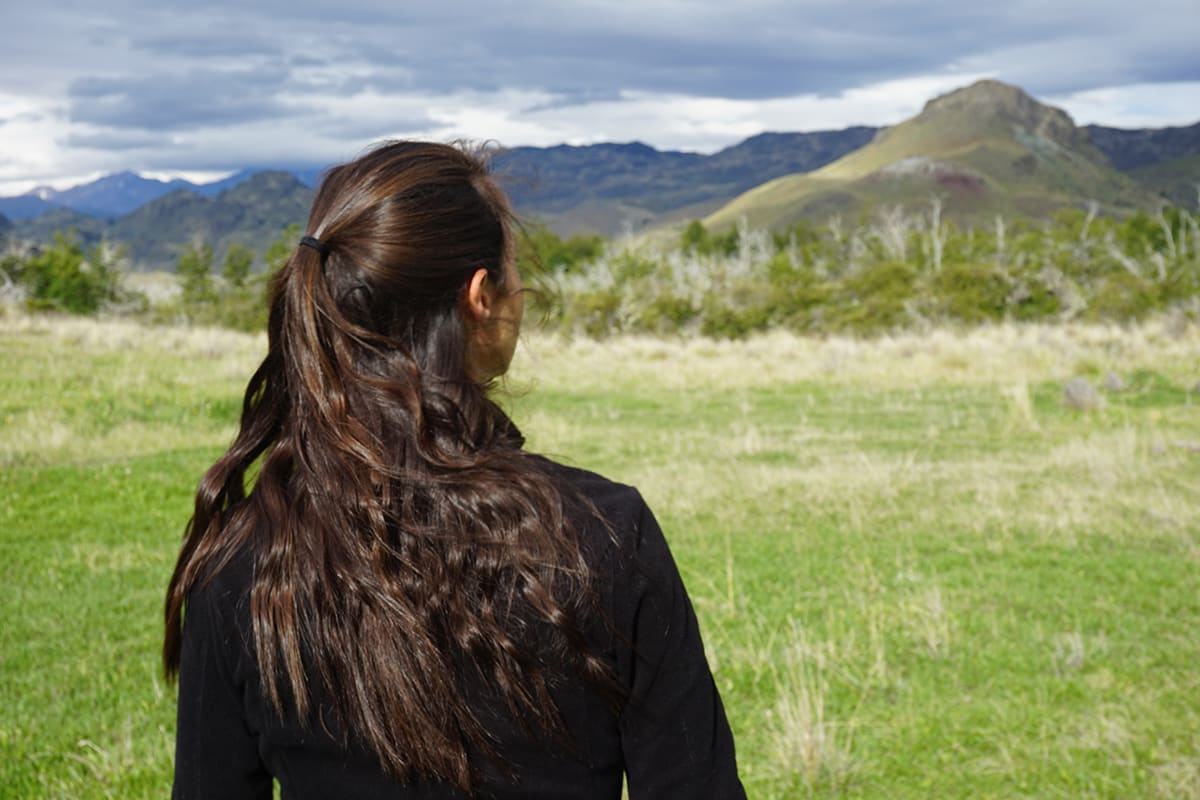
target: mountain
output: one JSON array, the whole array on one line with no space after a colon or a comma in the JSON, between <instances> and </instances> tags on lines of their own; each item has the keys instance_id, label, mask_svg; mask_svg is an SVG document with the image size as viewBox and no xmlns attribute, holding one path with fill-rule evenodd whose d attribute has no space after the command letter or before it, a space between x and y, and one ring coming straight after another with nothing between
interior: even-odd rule
<instances>
[{"instance_id":1,"label":"mountain","mask_svg":"<svg viewBox=\"0 0 1200 800\"><path fill-rule=\"evenodd\" d=\"M1200 209L1200 122L1190 126L1155 129L1121 129L1090 125L1086 128L1092 141L1108 158L1115 167L1126 172L1141 185L1173 204L1193 209Z\"/></svg>"},{"instance_id":2,"label":"mountain","mask_svg":"<svg viewBox=\"0 0 1200 800\"><path fill-rule=\"evenodd\" d=\"M145 204L180 188L196 190L200 187L179 179L168 182L145 178L130 170L104 176L94 181L63 190L57 190L50 187L39 187L21 196L0 198L0 213L4 213L14 220L30 219L56 209L67 209L105 219L114 219L135 210Z\"/></svg>"},{"instance_id":3,"label":"mountain","mask_svg":"<svg viewBox=\"0 0 1200 800\"><path fill-rule=\"evenodd\" d=\"M639 142L582 146L563 145L546 148L522 147L500 152L493 162L517 208L525 214L537 217L561 234L587 230L612 235L627 226L637 228L663 218L679 218L704 206L715 207L741 192L774 177L817 168L867 143L875 133L874 128L857 127L839 131L761 134L711 155L674 151L661 151Z\"/></svg>"},{"instance_id":4,"label":"mountain","mask_svg":"<svg viewBox=\"0 0 1200 800\"><path fill-rule=\"evenodd\" d=\"M27 194L13 197L6 197L0 198L0 213L12 220L32 218L58 207L54 204L44 199L36 193L32 192Z\"/></svg>"},{"instance_id":5,"label":"mountain","mask_svg":"<svg viewBox=\"0 0 1200 800\"><path fill-rule=\"evenodd\" d=\"M227 190L234 188L254 175L258 171L249 169L241 169L222 179L204 184L189 184L180 188L186 188L205 197L214 197Z\"/></svg>"},{"instance_id":6,"label":"mountain","mask_svg":"<svg viewBox=\"0 0 1200 800\"><path fill-rule=\"evenodd\" d=\"M911 210L928 208L931 196L941 197L946 216L964 221L992 218L995 214L1042 217L1057 208L1085 206L1094 200L1103 212L1122 213L1155 205L1155 196L1115 168L1090 139L1088 131L1076 126L1064 111L1037 102L1019 88L988 79L929 101L918 116L878 133L869 144L812 173L787 176L753 188L704 219L709 226L729 226L744 217L755 226L783 227L805 218L822 218L834 214L869 214L879 207L900 205Z\"/></svg>"},{"instance_id":7,"label":"mountain","mask_svg":"<svg viewBox=\"0 0 1200 800\"><path fill-rule=\"evenodd\" d=\"M10 233L12 237L38 242L49 242L54 238L54 234L59 232L74 231L82 243L92 247L106 237L111 238L112 221L100 218L62 207L53 207L52 209L32 219L15 219Z\"/></svg>"},{"instance_id":8,"label":"mountain","mask_svg":"<svg viewBox=\"0 0 1200 800\"><path fill-rule=\"evenodd\" d=\"M104 219L116 219L137 210L146 204L179 190L187 190L205 197L214 197L241 184L264 170L242 169L225 178L205 184L197 184L181 179L162 181L144 177L132 171L125 171L104 176L94 181L64 190L56 190L50 187L39 187L21 196L0 198L0 212L13 220L30 219L57 208L64 208ZM305 168L291 171L302 184L313 187L322 170Z\"/></svg>"},{"instance_id":9,"label":"mountain","mask_svg":"<svg viewBox=\"0 0 1200 800\"><path fill-rule=\"evenodd\" d=\"M136 264L145 267L173 264L182 245L197 240L212 244L218 262L232 242L239 242L260 253L290 224L304 221L312 200L312 191L287 172L271 171L258 173L211 198L186 190L177 191L146 205L115 222L111 238L128 244Z\"/></svg>"},{"instance_id":10,"label":"mountain","mask_svg":"<svg viewBox=\"0 0 1200 800\"><path fill-rule=\"evenodd\" d=\"M102 177L93 182L61 191L50 190L41 196L47 201L84 213L99 217L116 218L133 211L147 203L175 190L183 188L194 189L193 185L181 179L167 182L145 178L129 170Z\"/></svg>"},{"instance_id":11,"label":"mountain","mask_svg":"<svg viewBox=\"0 0 1200 800\"><path fill-rule=\"evenodd\" d=\"M1117 169L1128 172L1170 161L1200 154L1200 122L1190 126L1155 129L1120 129L1088 124L1085 128L1092 142Z\"/></svg>"},{"instance_id":12,"label":"mountain","mask_svg":"<svg viewBox=\"0 0 1200 800\"><path fill-rule=\"evenodd\" d=\"M218 264L231 244L237 241L260 253L290 224L305 221L313 192L287 172L268 171L256 173L213 197L206 197L191 189L178 189L141 206L136 210L116 220L105 220L68 209L56 209L35 219L17 222L13 235L37 241L49 241L55 231L74 229L83 243L90 246L105 238L128 247L134 270L169 269L175 264L182 247L195 240L212 244Z\"/></svg>"}]
</instances>

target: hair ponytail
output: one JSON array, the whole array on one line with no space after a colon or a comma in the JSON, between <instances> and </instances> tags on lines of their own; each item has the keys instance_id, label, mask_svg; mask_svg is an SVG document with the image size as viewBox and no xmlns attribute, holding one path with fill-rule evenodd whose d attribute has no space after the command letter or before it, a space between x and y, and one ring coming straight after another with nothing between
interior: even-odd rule
<instances>
[{"instance_id":1,"label":"hair ponytail","mask_svg":"<svg viewBox=\"0 0 1200 800\"><path fill-rule=\"evenodd\" d=\"M560 721L548 688L556 669L574 670L611 697L620 695L610 669L588 647L579 627L588 610L591 575L564 494L539 460L521 451L506 418L466 369L467 336L458 303L466 279L481 266L503 287L505 258L511 257L511 211L478 159L452 146L400 142L387 144L329 172L316 195L307 230L320 247L302 244L271 282L267 356L247 386L238 437L202 479L167 597L163 660L168 676L178 671L185 597L245 546L255 554L249 609L263 692L277 712L308 720L317 688L352 739L376 753L383 767L397 776L423 775L469 790L473 776L468 750L490 751L485 726L462 692L461 665L470 665L510 711L544 730L559 730ZM548 629L565 661L557 665L532 658L520 645L521 632L534 623ZM246 495L245 477L262 460L252 491Z\"/></svg>"}]
</instances>

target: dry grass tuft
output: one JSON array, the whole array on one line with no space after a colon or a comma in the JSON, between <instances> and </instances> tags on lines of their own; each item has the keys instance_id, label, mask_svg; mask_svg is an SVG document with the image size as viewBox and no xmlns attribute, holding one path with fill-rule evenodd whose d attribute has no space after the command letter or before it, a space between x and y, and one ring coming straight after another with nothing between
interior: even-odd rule
<instances>
[{"instance_id":1,"label":"dry grass tuft","mask_svg":"<svg viewBox=\"0 0 1200 800\"><path fill-rule=\"evenodd\" d=\"M810 797L820 787L839 791L845 787L855 770L851 755L853 734L849 724L835 720L831 713L827 715L826 700L829 690L826 674L831 656L829 648L811 645L802 629L792 627L790 645L784 651L782 673L778 679L778 699L769 716L776 766L786 774L800 777Z\"/></svg>"},{"instance_id":2,"label":"dry grass tuft","mask_svg":"<svg viewBox=\"0 0 1200 800\"><path fill-rule=\"evenodd\" d=\"M1200 758L1170 760L1152 768L1155 796L1164 800L1200 800Z\"/></svg>"}]
</instances>

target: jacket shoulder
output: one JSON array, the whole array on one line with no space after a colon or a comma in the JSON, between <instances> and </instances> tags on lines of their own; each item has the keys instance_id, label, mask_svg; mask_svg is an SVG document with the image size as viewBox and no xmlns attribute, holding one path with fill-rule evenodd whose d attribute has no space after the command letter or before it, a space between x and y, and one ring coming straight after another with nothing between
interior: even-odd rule
<instances>
[{"instance_id":1,"label":"jacket shoulder","mask_svg":"<svg viewBox=\"0 0 1200 800\"><path fill-rule=\"evenodd\" d=\"M547 467L549 474L564 487L590 503L598 514L618 530L627 529L637 525L647 508L641 493L635 487L621 483L589 470L563 464L538 456Z\"/></svg>"}]
</instances>

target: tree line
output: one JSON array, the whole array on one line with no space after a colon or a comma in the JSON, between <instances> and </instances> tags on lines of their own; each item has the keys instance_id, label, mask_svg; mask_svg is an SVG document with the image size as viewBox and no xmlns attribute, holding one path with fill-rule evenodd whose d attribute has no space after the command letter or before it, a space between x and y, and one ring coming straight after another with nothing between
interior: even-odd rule
<instances>
[{"instance_id":1,"label":"tree line","mask_svg":"<svg viewBox=\"0 0 1200 800\"><path fill-rule=\"evenodd\" d=\"M1045 221L994 219L990 225L965 227L944 219L938 199L913 213L893 206L849 222L835 215L821 222L803 222L781 231L753 230L744 225L713 232L694 219L675 233L609 240L585 234L563 238L538 223L525 223L519 233L518 262L532 293L532 306L552 329L598 337L625 332L737 337L777 327L810 334L843 333L869 335L934 324L977 324L998 321L1137 321L1155 313L1174 312L1200 319L1200 213L1170 206L1117 219L1097 215L1095 208L1063 210ZM172 300L152 303L122 280L128 261L120 249L105 242L87 251L70 232L41 247L9 245L0 261L0 291L34 311L131 314L153 321L176 319L253 330L265 327L265 289L269 275L293 252L301 232L294 224L260 252L235 243L218 264L208 243L194 242L181 247L175 267L177 287Z\"/></svg>"},{"instance_id":2,"label":"tree line","mask_svg":"<svg viewBox=\"0 0 1200 800\"><path fill-rule=\"evenodd\" d=\"M836 216L821 222L803 222L781 231L753 230L744 225L711 232L698 220L687 224L669 246L649 247L632 242L606 242L600 254L574 260L552 256L535 273L540 307L553 325L567 332L601 336L619 332L693 333L728 339L779 327L806 334L878 335L899 329L944 325L971 325L1002 321L1138 321L1156 313L1182 313L1200 321L1200 213L1172 207L1119 219L1101 216L1093 208L1064 210L1044 221L995 218L989 226L964 227L944 219L937 201L913 214L894 206L850 222Z\"/></svg>"}]
</instances>

